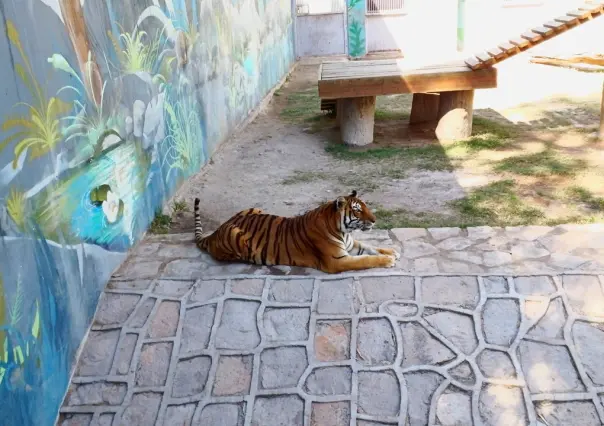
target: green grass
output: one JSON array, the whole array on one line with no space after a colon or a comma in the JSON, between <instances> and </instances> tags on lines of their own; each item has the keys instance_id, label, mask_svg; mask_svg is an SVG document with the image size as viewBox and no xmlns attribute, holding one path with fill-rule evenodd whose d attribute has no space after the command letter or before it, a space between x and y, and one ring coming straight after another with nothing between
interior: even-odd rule
<instances>
[{"instance_id":1,"label":"green grass","mask_svg":"<svg viewBox=\"0 0 604 426\"><path fill-rule=\"evenodd\" d=\"M151 233L156 234L168 234L169 230L172 223L172 218L169 216L164 214L160 211L157 211L154 219L150 225L149 229Z\"/></svg>"},{"instance_id":2,"label":"green grass","mask_svg":"<svg viewBox=\"0 0 604 426\"><path fill-rule=\"evenodd\" d=\"M295 170L292 175L282 180L281 183L283 185L291 185L301 183L306 183L329 178L327 174L322 172L307 171Z\"/></svg>"},{"instance_id":3,"label":"green grass","mask_svg":"<svg viewBox=\"0 0 604 426\"><path fill-rule=\"evenodd\" d=\"M280 113L281 117L291 122L303 122L311 120L315 120L322 115L320 108L320 99L316 88L314 88L299 92L291 93L287 95L287 105Z\"/></svg>"},{"instance_id":4,"label":"green grass","mask_svg":"<svg viewBox=\"0 0 604 426\"><path fill-rule=\"evenodd\" d=\"M405 120L409 118L410 114L405 111L393 111L385 109L376 108L374 115L376 120Z\"/></svg>"},{"instance_id":5,"label":"green grass","mask_svg":"<svg viewBox=\"0 0 604 426\"><path fill-rule=\"evenodd\" d=\"M539 177L556 176L571 177L588 166L585 161L562 156L551 150L547 150L543 152L510 157L499 162L495 165L494 170L498 172L507 172L524 176L534 176Z\"/></svg>"},{"instance_id":6,"label":"green grass","mask_svg":"<svg viewBox=\"0 0 604 426\"><path fill-rule=\"evenodd\" d=\"M186 202L182 200L176 200L173 202L172 211L173 209L173 214L176 214L189 211L189 210L188 206Z\"/></svg>"},{"instance_id":7,"label":"green grass","mask_svg":"<svg viewBox=\"0 0 604 426\"><path fill-rule=\"evenodd\" d=\"M449 215L427 212L412 212L405 209L386 209L378 206L375 213L378 220L376 226L380 229L387 229L399 227L465 227L486 225L495 226L510 226L547 223L543 212L526 204L516 193L515 183L510 180L501 180L476 189L464 198L448 203L453 210Z\"/></svg>"},{"instance_id":8,"label":"green grass","mask_svg":"<svg viewBox=\"0 0 604 426\"><path fill-rule=\"evenodd\" d=\"M501 180L476 189L467 196L462 199L452 202L450 205L469 221L478 225L485 225L500 226L505 225L509 226L530 224L544 217L544 213L540 210L527 205L516 193L514 180Z\"/></svg>"},{"instance_id":9,"label":"green grass","mask_svg":"<svg viewBox=\"0 0 604 426\"><path fill-rule=\"evenodd\" d=\"M574 186L567 189L567 195L570 200L576 202L584 204L588 208L597 212L604 212L604 197L597 197L593 195L590 191L586 189L581 187Z\"/></svg>"},{"instance_id":10,"label":"green grass","mask_svg":"<svg viewBox=\"0 0 604 426\"><path fill-rule=\"evenodd\" d=\"M509 146L515 134L515 130L509 126L475 116L474 134L466 140L456 142L445 145L436 144L418 147L381 147L362 149L347 146L338 142L329 142L325 148L326 152L339 159L351 161L378 162L382 163L386 160L396 161L401 168L415 168L434 171L454 169L456 160L464 158L480 151L501 149ZM404 113L394 112L383 115L385 117L393 117Z\"/></svg>"},{"instance_id":11,"label":"green grass","mask_svg":"<svg viewBox=\"0 0 604 426\"><path fill-rule=\"evenodd\" d=\"M369 161L380 164L386 170L396 170L395 174L399 176L404 175L406 169L415 168L425 170L452 170L454 167L447 155L445 150L439 145L431 145L423 147L410 147L406 148L390 147L384 147L365 149L358 149L337 143L330 143L325 147L326 152L338 159L352 161ZM387 174L383 177L392 177Z\"/></svg>"}]
</instances>

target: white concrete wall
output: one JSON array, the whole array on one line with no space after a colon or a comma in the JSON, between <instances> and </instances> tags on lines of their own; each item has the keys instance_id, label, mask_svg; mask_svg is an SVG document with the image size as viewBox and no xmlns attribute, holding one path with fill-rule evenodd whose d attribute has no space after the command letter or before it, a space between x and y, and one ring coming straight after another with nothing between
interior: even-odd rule
<instances>
[{"instance_id":1,"label":"white concrete wall","mask_svg":"<svg viewBox=\"0 0 604 426\"><path fill-rule=\"evenodd\" d=\"M566 13L574 8L580 3L573 0L544 0L540 6L504 6L503 2L494 0L467 0L466 9L465 48L462 53L457 53L457 0L407 0L405 14L397 16L366 16L368 51L400 49L405 57L411 61L421 63L441 62L457 57L467 56L518 36L525 31ZM560 52L604 50L604 16L583 25L530 50L530 54L543 54Z\"/></svg>"},{"instance_id":2,"label":"white concrete wall","mask_svg":"<svg viewBox=\"0 0 604 426\"><path fill-rule=\"evenodd\" d=\"M310 15L296 16L296 45L298 57L315 56L340 55L346 53L344 15L343 13L336 13L332 14Z\"/></svg>"},{"instance_id":3,"label":"white concrete wall","mask_svg":"<svg viewBox=\"0 0 604 426\"><path fill-rule=\"evenodd\" d=\"M404 15L386 16L366 16L368 52L391 49L400 49L405 57L420 62L432 62L436 60L442 60L443 56L455 50L456 24L456 0L435 0L431 1L419 0L406 0L405 5L405 11Z\"/></svg>"}]
</instances>

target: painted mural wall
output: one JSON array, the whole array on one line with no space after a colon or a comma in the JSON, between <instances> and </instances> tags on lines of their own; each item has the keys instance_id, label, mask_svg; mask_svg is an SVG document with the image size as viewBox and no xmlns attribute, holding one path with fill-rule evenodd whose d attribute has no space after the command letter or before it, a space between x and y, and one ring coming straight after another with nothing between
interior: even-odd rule
<instances>
[{"instance_id":1,"label":"painted mural wall","mask_svg":"<svg viewBox=\"0 0 604 426\"><path fill-rule=\"evenodd\" d=\"M0 425L52 425L68 383L75 354L91 320L100 294L107 280L151 222L155 213L187 177L199 170L215 149L286 73L295 59L291 0L1 0L0 9L0 223Z\"/></svg>"}]
</instances>

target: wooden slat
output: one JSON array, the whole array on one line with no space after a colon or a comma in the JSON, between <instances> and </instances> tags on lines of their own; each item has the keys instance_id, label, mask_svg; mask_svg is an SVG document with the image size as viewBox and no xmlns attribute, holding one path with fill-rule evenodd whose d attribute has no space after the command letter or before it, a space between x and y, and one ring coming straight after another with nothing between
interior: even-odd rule
<instances>
[{"instance_id":1,"label":"wooden slat","mask_svg":"<svg viewBox=\"0 0 604 426\"><path fill-rule=\"evenodd\" d=\"M433 71L434 72L439 72L458 71L466 68L465 64L461 66L453 68L449 67L445 68L402 68L394 67L390 68L368 69L365 70L359 69L332 71L329 72L323 71L321 78L324 79L341 78L362 76L373 76L399 74L407 72L415 72L424 73Z\"/></svg>"},{"instance_id":2,"label":"wooden slat","mask_svg":"<svg viewBox=\"0 0 604 426\"><path fill-rule=\"evenodd\" d=\"M595 6L591 5L587 5L583 7L578 8L580 9L578 10L585 11L590 11L591 14L594 18L601 15L603 12L604 7L603 5Z\"/></svg>"},{"instance_id":3,"label":"wooden slat","mask_svg":"<svg viewBox=\"0 0 604 426\"><path fill-rule=\"evenodd\" d=\"M521 33L521 37L527 40L532 43L536 43L542 40L543 38L542 36L532 31L528 31L522 34Z\"/></svg>"},{"instance_id":4,"label":"wooden slat","mask_svg":"<svg viewBox=\"0 0 604 426\"><path fill-rule=\"evenodd\" d=\"M556 31L565 30L566 28L565 24L563 22L549 21L543 24L543 26L547 28L550 28Z\"/></svg>"},{"instance_id":5,"label":"wooden slat","mask_svg":"<svg viewBox=\"0 0 604 426\"><path fill-rule=\"evenodd\" d=\"M574 17L566 15L565 16L561 16L557 18L553 19L556 21L565 23L567 25L575 25L579 23L579 20L575 17Z\"/></svg>"},{"instance_id":6,"label":"wooden slat","mask_svg":"<svg viewBox=\"0 0 604 426\"><path fill-rule=\"evenodd\" d=\"M553 29L545 27L546 26L538 26L540 27L533 28L532 31L533 32L545 38L553 34L554 34L555 31Z\"/></svg>"},{"instance_id":7,"label":"wooden slat","mask_svg":"<svg viewBox=\"0 0 604 426\"><path fill-rule=\"evenodd\" d=\"M589 11L581 10L577 9L569 12L567 12L567 16L575 17L581 20L586 19L591 19L591 11L587 10Z\"/></svg>"},{"instance_id":8,"label":"wooden slat","mask_svg":"<svg viewBox=\"0 0 604 426\"><path fill-rule=\"evenodd\" d=\"M321 81L335 80L341 80L361 78L389 77L393 76L410 74L417 75L422 75L443 74L468 71L470 69L466 66L455 69L440 70L436 69L419 69L397 70L393 70L380 73L359 73L351 74L345 73L337 75L323 75Z\"/></svg>"},{"instance_id":9,"label":"wooden slat","mask_svg":"<svg viewBox=\"0 0 604 426\"><path fill-rule=\"evenodd\" d=\"M457 60L442 64L435 64L419 67L411 67L402 62L395 65L391 61L385 60L380 64L374 64L368 67L357 67L351 62L343 62L337 68L327 69L324 65L319 79L326 79L383 75L390 75L408 72L417 72L424 73L433 70L440 72L465 70L467 67L463 61Z\"/></svg>"},{"instance_id":10,"label":"wooden slat","mask_svg":"<svg viewBox=\"0 0 604 426\"><path fill-rule=\"evenodd\" d=\"M494 47L487 50L487 53L496 60L504 57L505 55L505 51L504 51L498 47Z\"/></svg>"},{"instance_id":11,"label":"wooden slat","mask_svg":"<svg viewBox=\"0 0 604 426\"><path fill-rule=\"evenodd\" d=\"M327 62L322 62L322 66L324 70L346 69L355 68L365 68L376 67L387 65L394 65L402 67L406 67L406 61L402 60L382 59L383 60L361 61L349 61ZM426 66L422 66L422 68L444 67L457 67L464 62L456 59L455 61L439 64L431 64Z\"/></svg>"},{"instance_id":12,"label":"wooden slat","mask_svg":"<svg viewBox=\"0 0 604 426\"><path fill-rule=\"evenodd\" d=\"M468 58L464 61L467 66L474 70L479 68L482 62L475 57L471 57L469 58Z\"/></svg>"},{"instance_id":13,"label":"wooden slat","mask_svg":"<svg viewBox=\"0 0 604 426\"><path fill-rule=\"evenodd\" d=\"M462 71L448 72L440 72L433 70L421 72L416 71L390 76L362 78L323 80L318 82L320 98L343 98L386 95L390 94L439 92L461 90L468 90L497 87L497 71L494 67L473 71L468 66Z\"/></svg>"},{"instance_id":14,"label":"wooden slat","mask_svg":"<svg viewBox=\"0 0 604 426\"><path fill-rule=\"evenodd\" d=\"M483 67L485 66L489 66L495 62L493 58L486 52L479 52L474 55L477 59L481 61Z\"/></svg>"},{"instance_id":15,"label":"wooden slat","mask_svg":"<svg viewBox=\"0 0 604 426\"><path fill-rule=\"evenodd\" d=\"M509 40L510 43L515 45L519 48L522 49L530 45L530 43L528 40L520 38L515 38Z\"/></svg>"},{"instance_id":16,"label":"wooden slat","mask_svg":"<svg viewBox=\"0 0 604 426\"><path fill-rule=\"evenodd\" d=\"M321 111L331 110L335 110L337 101L336 99L321 99L320 106Z\"/></svg>"},{"instance_id":17,"label":"wooden slat","mask_svg":"<svg viewBox=\"0 0 604 426\"><path fill-rule=\"evenodd\" d=\"M503 42L498 45L498 47L501 49L505 51L516 50L517 48L518 47L508 42Z\"/></svg>"}]
</instances>

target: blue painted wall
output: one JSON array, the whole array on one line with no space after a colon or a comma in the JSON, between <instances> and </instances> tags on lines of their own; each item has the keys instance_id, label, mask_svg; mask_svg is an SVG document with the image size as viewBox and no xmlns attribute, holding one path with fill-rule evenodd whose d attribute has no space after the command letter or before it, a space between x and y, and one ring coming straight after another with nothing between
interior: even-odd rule
<instances>
[{"instance_id":1,"label":"blue painted wall","mask_svg":"<svg viewBox=\"0 0 604 426\"><path fill-rule=\"evenodd\" d=\"M115 268L124 260L127 252L147 228L156 212L186 178L200 169L215 149L286 73L294 60L291 0L86 0L81 8L79 0L1 0L0 9L0 145L0 425L52 425L67 386L76 351L91 320L101 291Z\"/></svg>"}]
</instances>

